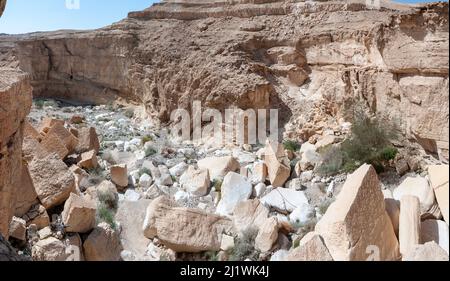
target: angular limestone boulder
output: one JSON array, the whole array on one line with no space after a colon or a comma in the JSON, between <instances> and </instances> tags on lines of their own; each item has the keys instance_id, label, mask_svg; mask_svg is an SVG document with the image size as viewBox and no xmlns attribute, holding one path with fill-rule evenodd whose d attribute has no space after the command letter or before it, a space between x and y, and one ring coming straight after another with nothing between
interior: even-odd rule
<instances>
[{"instance_id":1,"label":"angular limestone boulder","mask_svg":"<svg viewBox=\"0 0 450 281\"><path fill-rule=\"evenodd\" d=\"M442 214L447 224L449 224L449 165L432 165L428 167L428 171L431 187L433 188L436 199Z\"/></svg>"},{"instance_id":2,"label":"angular limestone boulder","mask_svg":"<svg viewBox=\"0 0 450 281\"><path fill-rule=\"evenodd\" d=\"M445 222L440 220L428 219L429 220L422 221L420 231L421 231L420 236L420 240L422 244L427 242L434 241L449 254L449 227Z\"/></svg>"},{"instance_id":3,"label":"angular limestone boulder","mask_svg":"<svg viewBox=\"0 0 450 281\"><path fill-rule=\"evenodd\" d=\"M39 241L33 245L32 250L32 257L34 261L65 261L69 258L70 254L66 250L66 245L61 241L53 237L49 237Z\"/></svg>"},{"instance_id":4,"label":"angular limestone boulder","mask_svg":"<svg viewBox=\"0 0 450 281\"><path fill-rule=\"evenodd\" d=\"M61 158L59 159L64 159L69 153L69 151L63 142L56 134L52 132L53 133L48 133L45 135L40 143L43 148L48 154L55 153Z\"/></svg>"},{"instance_id":5,"label":"angular limestone boulder","mask_svg":"<svg viewBox=\"0 0 450 281\"><path fill-rule=\"evenodd\" d=\"M146 213L146 209L152 200L142 199L134 202L130 201L120 201L118 209L115 218L117 222L121 225L120 237L123 249L132 253L136 260L144 260L146 255L147 247L149 245L150 239L144 236L142 228Z\"/></svg>"},{"instance_id":6,"label":"angular limestone boulder","mask_svg":"<svg viewBox=\"0 0 450 281\"><path fill-rule=\"evenodd\" d=\"M232 229L232 225L231 221L223 217L216 215L207 213L202 210L178 207L175 202L166 197L162 196L157 198L148 206L145 219L143 225L144 236L150 239L157 238L167 247L176 252L189 252L220 251L221 239L223 233L229 233Z\"/></svg>"},{"instance_id":7,"label":"angular limestone boulder","mask_svg":"<svg viewBox=\"0 0 450 281\"><path fill-rule=\"evenodd\" d=\"M44 158L34 158L33 160L29 165L29 171L38 197L43 206L47 209L58 205L64 202L69 196L71 192L75 192L75 178L63 161L55 154L52 154Z\"/></svg>"},{"instance_id":8,"label":"angular limestone boulder","mask_svg":"<svg viewBox=\"0 0 450 281\"><path fill-rule=\"evenodd\" d=\"M201 169L208 169L210 176L211 180L222 178L226 176L230 172L235 172L239 171L240 167L239 162L235 158L230 156L224 157L208 157L198 161L198 167Z\"/></svg>"},{"instance_id":9,"label":"angular limestone boulder","mask_svg":"<svg viewBox=\"0 0 450 281\"><path fill-rule=\"evenodd\" d=\"M421 245L414 245L407 254L403 256L402 260L405 261L449 261L449 256L436 242L432 241Z\"/></svg>"},{"instance_id":10,"label":"angular limestone boulder","mask_svg":"<svg viewBox=\"0 0 450 281\"><path fill-rule=\"evenodd\" d=\"M251 184L247 179L247 178L239 174L233 172L229 172L225 177L222 184L221 189L221 199L218 204L216 210L217 213L223 215L230 215L233 213L234 209L238 203L249 199L253 191L253 188Z\"/></svg>"},{"instance_id":11,"label":"angular limestone boulder","mask_svg":"<svg viewBox=\"0 0 450 281\"><path fill-rule=\"evenodd\" d=\"M80 158L77 164L80 167L86 169L93 169L97 168L98 164L98 161L95 150L90 150L90 151L82 153L80 156Z\"/></svg>"},{"instance_id":12,"label":"angular limestone boulder","mask_svg":"<svg viewBox=\"0 0 450 281\"><path fill-rule=\"evenodd\" d=\"M290 251L286 259L288 261L333 261L333 259L321 236L314 232L310 232L303 237L301 241L299 246Z\"/></svg>"},{"instance_id":13,"label":"angular limestone boulder","mask_svg":"<svg viewBox=\"0 0 450 281\"><path fill-rule=\"evenodd\" d=\"M16 194L15 211L14 213L16 217L21 217L28 212L33 205L37 202L37 195L28 169L28 165L22 162L22 169L20 181L20 185L17 186Z\"/></svg>"},{"instance_id":14,"label":"angular limestone boulder","mask_svg":"<svg viewBox=\"0 0 450 281\"><path fill-rule=\"evenodd\" d=\"M420 229L421 225L420 220L420 204L419 199L415 196L407 195L402 197L400 205L399 228L399 235L400 253L404 255L414 246L420 243Z\"/></svg>"},{"instance_id":15,"label":"angular limestone boulder","mask_svg":"<svg viewBox=\"0 0 450 281\"><path fill-rule=\"evenodd\" d=\"M400 210L399 206L398 201L394 199L391 191L387 189L382 191L385 199L385 204L386 210L391 220L395 233L398 238L399 224L399 220Z\"/></svg>"},{"instance_id":16,"label":"angular limestone boulder","mask_svg":"<svg viewBox=\"0 0 450 281\"><path fill-rule=\"evenodd\" d=\"M286 188L276 188L266 195L261 198L261 203L270 208L272 208L282 213L291 213L296 209L305 205L308 205L308 200L306 196L303 191L298 191Z\"/></svg>"},{"instance_id":17,"label":"angular limestone boulder","mask_svg":"<svg viewBox=\"0 0 450 281\"><path fill-rule=\"evenodd\" d=\"M95 227L96 217L96 206L93 201L84 199L84 198L73 193L71 193L70 196L65 203L63 211L61 215L67 232L86 233Z\"/></svg>"},{"instance_id":18,"label":"angular limestone boulder","mask_svg":"<svg viewBox=\"0 0 450 281\"><path fill-rule=\"evenodd\" d=\"M276 143L268 142L265 148L264 155L264 162L267 167L268 176L271 183L274 187L282 187L289 177L291 172L291 168L283 163L281 158L285 157L284 156L284 149L281 144Z\"/></svg>"},{"instance_id":19,"label":"angular limestone boulder","mask_svg":"<svg viewBox=\"0 0 450 281\"><path fill-rule=\"evenodd\" d=\"M248 200L241 202L237 204L234 210L233 219L234 226L238 232L244 232L248 227L253 227L259 230L262 226L268 217L269 213L269 209L262 204L260 202L257 198L252 200Z\"/></svg>"},{"instance_id":20,"label":"angular limestone boulder","mask_svg":"<svg viewBox=\"0 0 450 281\"><path fill-rule=\"evenodd\" d=\"M86 261L120 261L120 254L123 249L120 239L118 231L114 229L108 224L103 222L98 225L89 235L83 244L83 248Z\"/></svg>"},{"instance_id":21,"label":"angular limestone boulder","mask_svg":"<svg viewBox=\"0 0 450 281\"><path fill-rule=\"evenodd\" d=\"M22 219L17 217L13 217L10 223L9 230L9 236L22 241L25 241L26 237L26 221Z\"/></svg>"},{"instance_id":22,"label":"angular limestone boulder","mask_svg":"<svg viewBox=\"0 0 450 281\"><path fill-rule=\"evenodd\" d=\"M75 148L78 144L79 140L68 130L64 127L64 125L60 123L55 123L49 130L47 134L48 135L53 135L60 139L61 141L67 149L69 153L72 153L75 149Z\"/></svg>"},{"instance_id":23,"label":"angular limestone boulder","mask_svg":"<svg viewBox=\"0 0 450 281\"><path fill-rule=\"evenodd\" d=\"M94 149L97 155L100 149L100 143L95 128L91 127L83 127L78 130L78 144L75 150L77 153L81 153L86 152Z\"/></svg>"},{"instance_id":24,"label":"angular limestone boulder","mask_svg":"<svg viewBox=\"0 0 450 281\"><path fill-rule=\"evenodd\" d=\"M114 184L121 188L124 188L128 186L128 172L127 165L122 164L120 165L115 165L110 167L111 179Z\"/></svg>"},{"instance_id":25,"label":"angular limestone boulder","mask_svg":"<svg viewBox=\"0 0 450 281\"><path fill-rule=\"evenodd\" d=\"M189 166L189 168L184 172L179 181L182 187L188 192L195 196L201 197L206 195L210 186L209 170L205 169L201 169L197 170L194 166Z\"/></svg>"},{"instance_id":26,"label":"angular limestone boulder","mask_svg":"<svg viewBox=\"0 0 450 281\"><path fill-rule=\"evenodd\" d=\"M430 186L427 179L420 176L414 177L409 177L404 180L393 192L393 196L397 201L401 201L402 197L408 195L415 196L420 200L420 205L421 215L429 213L434 213L436 204L433 190Z\"/></svg>"},{"instance_id":27,"label":"angular limestone boulder","mask_svg":"<svg viewBox=\"0 0 450 281\"><path fill-rule=\"evenodd\" d=\"M316 226L315 231L322 236L329 251L334 260L338 261L353 260L367 260L370 256L370 249L377 248L379 253L379 260L397 260L399 256L398 242L390 219L385 209L384 197L381 188L376 171L371 165L363 165L348 177L340 193L337 197L336 201L332 203L325 214Z\"/></svg>"},{"instance_id":28,"label":"angular limestone boulder","mask_svg":"<svg viewBox=\"0 0 450 281\"><path fill-rule=\"evenodd\" d=\"M276 218L275 217L271 217L266 219L265 220L260 227L257 235L255 241L255 248L262 252L263 253L270 251L277 240L278 236L278 222Z\"/></svg>"}]
</instances>

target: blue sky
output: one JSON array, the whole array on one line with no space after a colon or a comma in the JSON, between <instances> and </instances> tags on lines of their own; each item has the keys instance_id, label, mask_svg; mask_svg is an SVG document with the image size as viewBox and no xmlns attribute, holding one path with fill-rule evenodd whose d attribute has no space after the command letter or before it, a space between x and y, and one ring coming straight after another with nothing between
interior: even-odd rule
<instances>
[{"instance_id":1,"label":"blue sky","mask_svg":"<svg viewBox=\"0 0 450 281\"><path fill-rule=\"evenodd\" d=\"M5 33L14 34L38 31L48 31L62 29L90 29L102 27L125 18L129 11L143 10L159 0L8 0L6 10L4 14L0 19L0 33ZM66 1L71 2L79 1L80 5L80 9L68 9L66 6ZM427 0L420 1L416 0L397 0L397 2L406 2L410 3L427 2Z\"/></svg>"},{"instance_id":2,"label":"blue sky","mask_svg":"<svg viewBox=\"0 0 450 281\"><path fill-rule=\"evenodd\" d=\"M11 34L24 33L38 31L46 31L62 29L89 29L102 27L118 21L126 17L128 12L142 10L149 7L154 3L160 1L154 0L78 0L80 5L80 9L70 9L66 8L66 0L7 0L6 10L0 20L0 33L7 33ZM69 3L77 1L77 0L67 0Z\"/></svg>"}]
</instances>

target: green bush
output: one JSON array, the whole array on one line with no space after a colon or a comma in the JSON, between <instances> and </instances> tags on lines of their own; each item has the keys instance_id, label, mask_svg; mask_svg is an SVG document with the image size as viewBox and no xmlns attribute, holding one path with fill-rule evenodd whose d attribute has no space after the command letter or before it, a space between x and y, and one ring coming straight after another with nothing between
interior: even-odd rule
<instances>
[{"instance_id":1,"label":"green bush","mask_svg":"<svg viewBox=\"0 0 450 281\"><path fill-rule=\"evenodd\" d=\"M259 253L255 248L255 240L258 233L258 229L251 227L243 231L242 235L237 238L235 242L235 247L231 251L229 261L243 261L248 258L253 260L258 257Z\"/></svg>"},{"instance_id":2,"label":"green bush","mask_svg":"<svg viewBox=\"0 0 450 281\"><path fill-rule=\"evenodd\" d=\"M321 153L323 159L317 170L320 174L331 175L341 172L351 173L361 165L365 163L373 165L377 172L384 171L390 160L394 159L399 151L391 145L391 141L398 139L398 130L393 122L380 116L376 118L372 118L360 111L354 114L353 123L350 136L338 147L334 147L326 149Z\"/></svg>"},{"instance_id":3,"label":"green bush","mask_svg":"<svg viewBox=\"0 0 450 281\"><path fill-rule=\"evenodd\" d=\"M45 101L40 99L36 100L35 99L34 103L36 107L36 108L41 109L44 107Z\"/></svg>"},{"instance_id":4,"label":"green bush","mask_svg":"<svg viewBox=\"0 0 450 281\"><path fill-rule=\"evenodd\" d=\"M291 140L287 140L283 142L284 149L289 150L293 152L298 151L301 147L300 143L296 141Z\"/></svg>"},{"instance_id":5,"label":"green bush","mask_svg":"<svg viewBox=\"0 0 450 281\"><path fill-rule=\"evenodd\" d=\"M323 176L331 176L336 174L340 172L344 163L344 157L342 152L340 146L334 145L330 145L321 149L319 152L321 155L322 161L316 170L317 173Z\"/></svg>"},{"instance_id":6,"label":"green bush","mask_svg":"<svg viewBox=\"0 0 450 281\"><path fill-rule=\"evenodd\" d=\"M149 148L146 148L145 152L145 156L148 157L156 154L157 152L157 150L152 147L147 147Z\"/></svg>"},{"instance_id":7,"label":"green bush","mask_svg":"<svg viewBox=\"0 0 450 281\"><path fill-rule=\"evenodd\" d=\"M115 216L114 211L110 209L104 204L103 203L99 203L98 205L97 212L97 223L105 222L109 224L113 229L116 229L116 224L114 216Z\"/></svg>"},{"instance_id":8,"label":"green bush","mask_svg":"<svg viewBox=\"0 0 450 281\"><path fill-rule=\"evenodd\" d=\"M148 142L149 142L153 141L153 137L149 135L147 135L143 137L141 141L142 145L144 145Z\"/></svg>"},{"instance_id":9,"label":"green bush","mask_svg":"<svg viewBox=\"0 0 450 281\"><path fill-rule=\"evenodd\" d=\"M216 191L216 192L220 192L221 191L221 187L223 183L223 180L219 179L214 179L212 182L212 187L214 187Z\"/></svg>"}]
</instances>

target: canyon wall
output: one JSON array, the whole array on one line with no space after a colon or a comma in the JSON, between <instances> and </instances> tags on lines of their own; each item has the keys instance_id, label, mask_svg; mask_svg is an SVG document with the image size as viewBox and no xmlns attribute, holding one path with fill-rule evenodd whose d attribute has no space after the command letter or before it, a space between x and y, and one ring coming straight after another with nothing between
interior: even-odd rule
<instances>
[{"instance_id":1,"label":"canyon wall","mask_svg":"<svg viewBox=\"0 0 450 281\"><path fill-rule=\"evenodd\" d=\"M243 108L280 108L281 125L285 126L285 136L305 141L336 125L357 104L361 104L369 111L386 115L398 124L406 140L418 145L445 161L448 161L448 44L448 3L404 5L381 0L381 7L368 7L365 1L318 1L218 1L163 1L143 11L131 12L126 19L105 28L89 31L62 31L14 36L0 36L0 65L17 66L30 74L35 97L52 97L86 103L108 103L118 99L145 105L148 115L165 122L173 109L180 107L189 109L193 100L199 100L206 106L222 109L232 106Z\"/></svg>"},{"instance_id":2,"label":"canyon wall","mask_svg":"<svg viewBox=\"0 0 450 281\"><path fill-rule=\"evenodd\" d=\"M0 67L0 234L7 238L8 234L9 225L15 206L15 192L21 180L22 160L22 145L23 123L31 107L31 96L32 92L28 75L21 71L16 69ZM6 1L0 0L0 17L5 5Z\"/></svg>"}]
</instances>

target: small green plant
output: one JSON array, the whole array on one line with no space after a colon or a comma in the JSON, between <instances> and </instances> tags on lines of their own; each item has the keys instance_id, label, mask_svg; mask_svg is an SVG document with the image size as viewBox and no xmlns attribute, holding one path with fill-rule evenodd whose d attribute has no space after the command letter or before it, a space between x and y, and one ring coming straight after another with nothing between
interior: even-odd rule
<instances>
[{"instance_id":1,"label":"small green plant","mask_svg":"<svg viewBox=\"0 0 450 281\"><path fill-rule=\"evenodd\" d=\"M130 108L126 110L125 110L124 114L127 118L131 118L130 119L134 117L134 109Z\"/></svg>"},{"instance_id":2,"label":"small green plant","mask_svg":"<svg viewBox=\"0 0 450 281\"><path fill-rule=\"evenodd\" d=\"M116 223L114 217L114 211L108 208L105 204L101 203L98 204L97 213L97 223L104 222L108 223L113 229L116 229Z\"/></svg>"},{"instance_id":3,"label":"small green plant","mask_svg":"<svg viewBox=\"0 0 450 281\"><path fill-rule=\"evenodd\" d=\"M320 164L315 171L322 176L330 176L335 175L341 171L343 165L344 159L340 146L330 145L321 149L319 152L321 155L322 160Z\"/></svg>"},{"instance_id":4,"label":"small green plant","mask_svg":"<svg viewBox=\"0 0 450 281\"><path fill-rule=\"evenodd\" d=\"M41 109L44 107L44 102L45 104L44 100L38 99L34 101L34 103L36 107L36 108Z\"/></svg>"},{"instance_id":5,"label":"small green plant","mask_svg":"<svg viewBox=\"0 0 450 281\"><path fill-rule=\"evenodd\" d=\"M117 210L118 204L118 199L117 194L108 191L102 192L97 191L97 198L100 204L104 206L113 211Z\"/></svg>"},{"instance_id":6,"label":"small green plant","mask_svg":"<svg viewBox=\"0 0 450 281\"><path fill-rule=\"evenodd\" d=\"M297 229L298 240L300 241L307 233L314 231L314 229L317 223L317 219L315 218L303 223L299 223L295 224L295 228Z\"/></svg>"},{"instance_id":7,"label":"small green plant","mask_svg":"<svg viewBox=\"0 0 450 281\"><path fill-rule=\"evenodd\" d=\"M212 187L214 187L217 192L220 192L221 191L221 187L223 183L223 180L221 179L214 179L212 182Z\"/></svg>"},{"instance_id":8,"label":"small green plant","mask_svg":"<svg viewBox=\"0 0 450 281\"><path fill-rule=\"evenodd\" d=\"M212 251L207 251L209 252L205 252L205 258L209 261L216 261L220 260L218 258L218 252Z\"/></svg>"},{"instance_id":9,"label":"small green plant","mask_svg":"<svg viewBox=\"0 0 450 281\"><path fill-rule=\"evenodd\" d=\"M139 170L139 177L140 177L144 174L151 175L151 171L147 168L143 167Z\"/></svg>"},{"instance_id":10,"label":"small green plant","mask_svg":"<svg viewBox=\"0 0 450 281\"><path fill-rule=\"evenodd\" d=\"M291 140L287 140L283 142L284 149L294 152L299 150L301 147L300 143L296 141Z\"/></svg>"},{"instance_id":11,"label":"small green plant","mask_svg":"<svg viewBox=\"0 0 450 281\"><path fill-rule=\"evenodd\" d=\"M251 227L242 232L241 236L236 239L235 246L231 251L230 256L230 261L243 261L248 258L253 260L258 257L259 253L255 248L255 240L258 233L258 229Z\"/></svg>"},{"instance_id":12,"label":"small green plant","mask_svg":"<svg viewBox=\"0 0 450 281\"><path fill-rule=\"evenodd\" d=\"M141 144L144 145L148 142L149 142L153 141L153 137L149 135L144 136L141 140Z\"/></svg>"},{"instance_id":13,"label":"small green plant","mask_svg":"<svg viewBox=\"0 0 450 281\"><path fill-rule=\"evenodd\" d=\"M147 157L155 155L157 152L157 150L152 147L147 147L145 150L145 156Z\"/></svg>"},{"instance_id":14,"label":"small green plant","mask_svg":"<svg viewBox=\"0 0 450 281\"><path fill-rule=\"evenodd\" d=\"M322 201L318 206L318 210L320 214L324 215L333 201L334 200L328 199L326 199Z\"/></svg>"}]
</instances>

